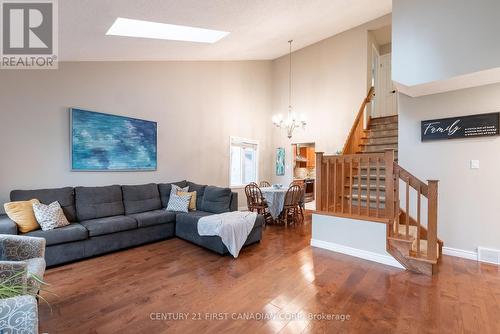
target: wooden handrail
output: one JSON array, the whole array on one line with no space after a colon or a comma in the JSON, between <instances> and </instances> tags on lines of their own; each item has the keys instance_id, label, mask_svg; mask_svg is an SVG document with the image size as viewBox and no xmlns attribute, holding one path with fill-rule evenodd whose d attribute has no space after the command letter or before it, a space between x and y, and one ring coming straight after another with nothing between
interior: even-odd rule
<instances>
[{"instance_id":1,"label":"wooden handrail","mask_svg":"<svg viewBox=\"0 0 500 334\"><path fill-rule=\"evenodd\" d=\"M357 114L342 151L342 154L352 154L357 153L359 148L358 146L360 143L364 133L364 118L363 116L366 109L367 104L370 103L374 95L374 87L371 87L367 95L363 101Z\"/></svg>"},{"instance_id":2,"label":"wooden handrail","mask_svg":"<svg viewBox=\"0 0 500 334\"><path fill-rule=\"evenodd\" d=\"M438 190L438 181L429 179L427 184L416 177L394 162L394 169L395 189L399 191L400 179L404 183L406 190L404 193L405 199L405 209L400 208L399 203L399 196L395 199L396 207L395 207L397 215L395 221L396 227L395 232L398 236L400 231L399 226L403 223L405 230L404 237L408 238L410 233L410 226L416 226L416 240L417 244L416 251L416 256L421 257L421 249L420 245L422 224L421 221L421 197L427 198L427 230L426 237L427 243L426 258L431 261L436 261L438 257L437 216ZM416 198L416 211L417 217L415 220L410 214L410 188L414 189L417 193ZM402 223L400 220L399 212L405 213L400 216L404 218Z\"/></svg>"}]
</instances>

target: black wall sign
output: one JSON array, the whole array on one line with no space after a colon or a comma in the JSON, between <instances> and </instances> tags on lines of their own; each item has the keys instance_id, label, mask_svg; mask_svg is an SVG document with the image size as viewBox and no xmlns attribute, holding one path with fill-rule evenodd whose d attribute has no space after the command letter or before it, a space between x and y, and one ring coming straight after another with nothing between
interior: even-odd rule
<instances>
[{"instance_id":1,"label":"black wall sign","mask_svg":"<svg viewBox=\"0 0 500 334\"><path fill-rule=\"evenodd\" d=\"M499 135L499 125L500 113L492 113L440 119L432 120L426 120L421 122L421 140L424 141L430 140L451 139Z\"/></svg>"}]
</instances>

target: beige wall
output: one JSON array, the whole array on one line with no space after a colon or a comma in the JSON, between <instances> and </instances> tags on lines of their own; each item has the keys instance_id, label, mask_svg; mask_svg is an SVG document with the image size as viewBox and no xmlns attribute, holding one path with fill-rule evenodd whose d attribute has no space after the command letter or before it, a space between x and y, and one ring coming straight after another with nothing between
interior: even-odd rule
<instances>
[{"instance_id":1,"label":"beige wall","mask_svg":"<svg viewBox=\"0 0 500 334\"><path fill-rule=\"evenodd\" d=\"M272 129L269 123L271 92L271 61L246 61L241 62L107 62L61 63L59 70L0 71L0 139L1 147L0 180L0 203L7 202L10 190L82 185L133 184L152 182L164 182L182 179L223 186L227 186L229 181L229 136L235 136L260 140L260 172L263 178L270 178L267 162L273 159L270 138ZM158 157L158 170L154 172L70 172L69 121L68 107L76 106L91 110L157 121L159 130ZM240 203L245 203L244 196L240 196Z\"/></svg>"},{"instance_id":2,"label":"beige wall","mask_svg":"<svg viewBox=\"0 0 500 334\"><path fill-rule=\"evenodd\" d=\"M401 95L399 99L399 163L421 179L439 179L439 215L438 219L439 237L444 241L445 246L475 252L478 246L500 249L500 225L499 221L500 211L499 201L500 197L500 180L498 176L500 168L500 137L491 137L436 141L421 143L420 138L420 121L422 120L500 111L500 84L491 85L416 98ZM470 169L470 163L472 159L480 161L480 169Z\"/></svg>"},{"instance_id":3,"label":"beige wall","mask_svg":"<svg viewBox=\"0 0 500 334\"><path fill-rule=\"evenodd\" d=\"M291 141L287 139L285 133L274 129L274 148L285 147L286 151L287 168L285 177L273 176L273 181L288 184L292 178L291 143L316 142L316 151L323 151L330 154L341 149L360 106L368 90L369 83L368 46L368 30L373 30L390 24L392 18L388 15L358 27L339 34L293 53L292 96L292 103L295 112L306 114L308 121L306 131L296 130ZM288 57L284 56L273 61L273 82L272 107L273 113L281 113L286 114L288 105Z\"/></svg>"}]
</instances>

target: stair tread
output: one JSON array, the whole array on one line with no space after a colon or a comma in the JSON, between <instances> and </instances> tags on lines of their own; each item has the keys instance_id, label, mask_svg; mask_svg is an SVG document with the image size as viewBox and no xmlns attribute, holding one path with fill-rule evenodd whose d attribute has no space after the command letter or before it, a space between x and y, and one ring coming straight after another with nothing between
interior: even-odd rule
<instances>
[{"instance_id":1,"label":"stair tread","mask_svg":"<svg viewBox=\"0 0 500 334\"><path fill-rule=\"evenodd\" d=\"M372 190L376 191L378 187L379 191L384 191L385 193L385 186L384 184L380 184L377 188L377 185L376 184L372 184L371 186L370 184L370 190ZM360 187L357 183L353 183L352 185L353 189L355 189L359 188L362 190L367 190L368 188L367 184L361 184ZM351 186L347 184L344 186L348 188Z\"/></svg>"},{"instance_id":2,"label":"stair tread","mask_svg":"<svg viewBox=\"0 0 500 334\"><path fill-rule=\"evenodd\" d=\"M361 201L366 201L368 198L368 196L361 194L359 197L356 193L356 195L353 195L352 198L353 200L357 200L361 199ZM384 203L385 201L385 196L379 196L379 201L380 203ZM372 196L370 193L370 197L369 197L371 202L376 202L376 196ZM349 194L345 194L347 195L343 195L348 199L351 199L351 195Z\"/></svg>"},{"instance_id":3,"label":"stair tread","mask_svg":"<svg viewBox=\"0 0 500 334\"><path fill-rule=\"evenodd\" d=\"M396 140L398 139L398 135L384 135L380 136L365 137L361 137L361 139L365 139L366 140L371 139L388 138L395 138Z\"/></svg>"},{"instance_id":4,"label":"stair tread","mask_svg":"<svg viewBox=\"0 0 500 334\"><path fill-rule=\"evenodd\" d=\"M398 144L397 140L396 142L392 142L376 143L364 143L358 145L360 146L373 146L390 145L398 145Z\"/></svg>"},{"instance_id":5,"label":"stair tread","mask_svg":"<svg viewBox=\"0 0 500 334\"><path fill-rule=\"evenodd\" d=\"M407 236L399 234L398 235L387 237L387 238L391 240L400 241L404 242L413 243L414 239L414 238L410 236Z\"/></svg>"},{"instance_id":6,"label":"stair tread","mask_svg":"<svg viewBox=\"0 0 500 334\"><path fill-rule=\"evenodd\" d=\"M369 132L373 132L388 131L397 131L398 129L399 128L387 129L371 128L365 131Z\"/></svg>"}]
</instances>

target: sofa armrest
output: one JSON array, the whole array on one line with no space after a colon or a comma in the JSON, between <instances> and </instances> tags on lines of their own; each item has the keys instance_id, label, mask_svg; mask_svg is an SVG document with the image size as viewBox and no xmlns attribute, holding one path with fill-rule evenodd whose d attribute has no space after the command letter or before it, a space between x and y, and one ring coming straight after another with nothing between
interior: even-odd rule
<instances>
[{"instance_id":1,"label":"sofa armrest","mask_svg":"<svg viewBox=\"0 0 500 334\"><path fill-rule=\"evenodd\" d=\"M38 304L35 296L25 295L10 298L0 299L0 324L3 324L2 328L2 332L9 333L38 333Z\"/></svg>"},{"instance_id":2,"label":"sofa armrest","mask_svg":"<svg viewBox=\"0 0 500 334\"><path fill-rule=\"evenodd\" d=\"M236 192L232 192L231 195L230 207L230 211L238 211L238 193Z\"/></svg>"},{"instance_id":3,"label":"sofa armrest","mask_svg":"<svg viewBox=\"0 0 500 334\"><path fill-rule=\"evenodd\" d=\"M27 289L27 284L28 280L27 275L27 263L23 261L0 261L0 283L10 286L23 286L23 293L26 293Z\"/></svg>"},{"instance_id":4,"label":"sofa armrest","mask_svg":"<svg viewBox=\"0 0 500 334\"><path fill-rule=\"evenodd\" d=\"M20 261L39 257L44 258L46 241L44 238L23 236L15 235L10 235L0 234L0 253L3 260L16 261Z\"/></svg>"},{"instance_id":5,"label":"sofa armrest","mask_svg":"<svg viewBox=\"0 0 500 334\"><path fill-rule=\"evenodd\" d=\"M17 235L18 233L17 226L7 215L3 214L1 215L0 216L0 234L8 234Z\"/></svg>"}]
</instances>

